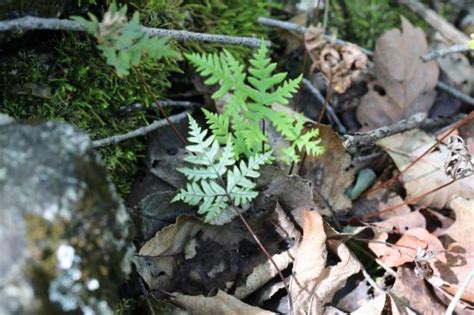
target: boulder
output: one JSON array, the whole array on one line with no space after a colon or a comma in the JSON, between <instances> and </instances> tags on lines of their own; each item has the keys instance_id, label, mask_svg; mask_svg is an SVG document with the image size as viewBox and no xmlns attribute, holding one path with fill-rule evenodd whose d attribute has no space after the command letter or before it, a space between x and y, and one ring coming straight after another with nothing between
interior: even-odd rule
<instances>
[{"instance_id":1,"label":"boulder","mask_svg":"<svg viewBox=\"0 0 474 315\"><path fill-rule=\"evenodd\" d=\"M126 211L112 184L100 159L93 149L91 141L86 134L69 125L57 123L32 124L17 122L0 124L0 247L2 251L0 262L0 314L55 314L67 312L89 314L112 314L114 307L119 301L118 288L128 275L133 248L129 239L128 225L129 219Z\"/></svg>"}]
</instances>

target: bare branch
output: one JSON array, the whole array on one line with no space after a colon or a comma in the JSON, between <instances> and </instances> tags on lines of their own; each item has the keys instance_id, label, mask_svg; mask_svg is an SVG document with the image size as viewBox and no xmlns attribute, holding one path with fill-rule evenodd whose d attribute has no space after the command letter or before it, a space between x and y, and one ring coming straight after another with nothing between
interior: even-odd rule
<instances>
[{"instance_id":1,"label":"bare branch","mask_svg":"<svg viewBox=\"0 0 474 315\"><path fill-rule=\"evenodd\" d=\"M189 108L201 106L201 104L193 102L186 101L164 100L159 100L160 105L163 107L174 107ZM121 115L129 114L136 111L141 110L145 108L145 105L141 103L134 103L134 104L123 106L121 106L118 111ZM157 106L154 103L150 105L153 106Z\"/></svg>"},{"instance_id":2,"label":"bare branch","mask_svg":"<svg viewBox=\"0 0 474 315\"><path fill-rule=\"evenodd\" d=\"M261 40L257 38L249 37L231 36L192 32L184 30L177 30L143 27L143 31L150 36L169 37L179 41L185 41L192 40L233 45L243 45L253 47L259 47L261 44ZM0 32L10 31L17 32L22 32L30 30L51 30L74 31L83 31L85 30L78 22L66 19L46 18L41 18L29 16L11 20L0 21ZM266 45L270 46L272 42L265 41Z\"/></svg>"},{"instance_id":3,"label":"bare branch","mask_svg":"<svg viewBox=\"0 0 474 315\"><path fill-rule=\"evenodd\" d=\"M426 119L426 114L422 113L417 113L417 114L393 124L375 129L365 133L356 133L352 135L343 135L343 146L348 150L353 150L358 147L374 145L379 140L395 134L416 128L422 128L426 129L438 127L450 124L464 117L466 115L457 115L453 117L439 118L440 117Z\"/></svg>"},{"instance_id":4,"label":"bare branch","mask_svg":"<svg viewBox=\"0 0 474 315\"><path fill-rule=\"evenodd\" d=\"M437 83L437 88L451 95L468 104L472 106L474 106L474 98L450 86L443 82L439 81Z\"/></svg>"},{"instance_id":5,"label":"bare branch","mask_svg":"<svg viewBox=\"0 0 474 315\"><path fill-rule=\"evenodd\" d=\"M464 44L460 45L455 45L445 48L433 51L428 53L421 57L422 61L425 62L431 61L431 60L439 58L449 54L457 53L469 51L470 49L467 44Z\"/></svg>"},{"instance_id":6,"label":"bare branch","mask_svg":"<svg viewBox=\"0 0 474 315\"><path fill-rule=\"evenodd\" d=\"M472 268L467 276L463 281L458 287L458 289L455 295L451 301L445 314L448 315L452 315L454 311L457 304L462 297L464 292L472 279L474 276L474 268Z\"/></svg>"},{"instance_id":7,"label":"bare branch","mask_svg":"<svg viewBox=\"0 0 474 315\"><path fill-rule=\"evenodd\" d=\"M274 27L303 34L307 31L306 27L293 23L265 17L259 17L258 22L263 25ZM339 39L334 39L332 36L324 34L324 40L329 42L333 41L337 44L341 45L345 45L350 44L355 45L357 44L352 43ZM359 46L360 49L366 54L370 56L373 55L373 52Z\"/></svg>"},{"instance_id":8,"label":"bare branch","mask_svg":"<svg viewBox=\"0 0 474 315\"><path fill-rule=\"evenodd\" d=\"M168 124L167 119L160 119L162 120L155 121L147 126L141 127L130 132L101 139L93 141L93 147L97 148L98 147L115 144L132 138L142 136L147 134L151 132ZM187 117L188 112L183 112L176 115L168 116L170 122L175 123Z\"/></svg>"},{"instance_id":9,"label":"bare branch","mask_svg":"<svg viewBox=\"0 0 474 315\"><path fill-rule=\"evenodd\" d=\"M434 11L427 7L427 6L416 0L397 0L398 3L404 5L423 19L432 27L440 33L447 39L451 41L456 44L463 44L467 43L469 39L467 35L466 35L455 27L445 19Z\"/></svg>"}]
</instances>

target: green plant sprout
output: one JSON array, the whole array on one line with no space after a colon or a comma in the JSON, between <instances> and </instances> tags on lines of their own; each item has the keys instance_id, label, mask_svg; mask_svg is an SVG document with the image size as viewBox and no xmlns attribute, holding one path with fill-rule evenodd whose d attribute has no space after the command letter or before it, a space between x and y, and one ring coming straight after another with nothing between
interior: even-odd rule
<instances>
[{"instance_id":1,"label":"green plant sprout","mask_svg":"<svg viewBox=\"0 0 474 315\"><path fill-rule=\"evenodd\" d=\"M167 44L168 38L160 37L150 37L143 32L143 28L139 22L139 14L137 10L133 15L129 22L127 16L127 6L117 7L116 3L112 2L107 12L105 13L101 22L93 14L89 13L90 22L81 16L75 16L71 18L81 24L89 34L91 34L96 38L98 43L97 47L106 59L107 64L113 66L118 76L121 77L128 76L130 68L139 64L144 54L154 59L158 60L165 57L178 57L179 53L174 50Z\"/></svg>"},{"instance_id":2,"label":"green plant sprout","mask_svg":"<svg viewBox=\"0 0 474 315\"><path fill-rule=\"evenodd\" d=\"M221 53L207 54L185 54L186 58L193 64L202 76L207 77L205 84L210 85L219 84L219 89L211 95L213 99L225 101L224 112L220 115L204 111L208 123L210 128L220 144L224 144L230 139L234 146L234 153L237 157L242 154L249 158L260 152L269 150L267 135L261 126L264 121L268 120L290 145L282 151L283 155L282 159L287 163L299 161L298 151L304 151L310 155L321 155L324 151L317 137L320 132L316 129L304 131L304 120L301 114L294 116L282 111L276 111L272 108L273 104L288 104L290 98L297 92L302 76L295 79L285 80L287 73L273 73L277 65L268 58L268 49L263 43L250 60L248 74L244 72L244 67L232 54L225 50Z\"/></svg>"},{"instance_id":3,"label":"green plant sprout","mask_svg":"<svg viewBox=\"0 0 474 315\"><path fill-rule=\"evenodd\" d=\"M185 161L193 165L195 167L178 168L178 171L184 174L188 180L186 187L181 189L171 202L175 202L180 200L191 205L199 205L198 213L204 215L207 222L218 216L230 204L234 206L240 206L253 200L258 194L254 189L256 185L252 180L260 176L258 171L261 165L270 159L272 151L268 151L262 155L258 153L248 159L248 163L241 160L238 165L234 158L232 141L228 137L225 147L220 146L215 136L211 134L206 138L208 131L201 129L192 117L188 114L189 124L189 135L188 140L191 144L185 147L191 154L185 157Z\"/></svg>"}]
</instances>

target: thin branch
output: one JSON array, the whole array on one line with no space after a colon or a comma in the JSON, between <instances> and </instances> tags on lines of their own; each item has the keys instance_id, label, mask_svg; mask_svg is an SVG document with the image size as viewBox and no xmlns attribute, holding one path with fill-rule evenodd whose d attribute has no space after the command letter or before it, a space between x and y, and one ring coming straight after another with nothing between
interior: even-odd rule
<instances>
[{"instance_id":1,"label":"thin branch","mask_svg":"<svg viewBox=\"0 0 474 315\"><path fill-rule=\"evenodd\" d=\"M451 301L447 309L445 314L448 315L452 315L454 311L457 304L462 297L463 293L466 289L470 282L474 276L474 268L472 268L467 276L463 281L461 285L459 286L457 291L455 295Z\"/></svg>"},{"instance_id":2,"label":"thin branch","mask_svg":"<svg viewBox=\"0 0 474 315\"><path fill-rule=\"evenodd\" d=\"M309 29L305 27L294 23L264 17L259 17L258 22L263 25L274 27L303 34ZM324 40L328 42L334 42L340 45L345 45L350 44L355 45L355 44L339 39L334 39L333 36L327 35L323 35ZM364 48L359 47L365 54L370 56L373 55L373 52Z\"/></svg>"},{"instance_id":3,"label":"thin branch","mask_svg":"<svg viewBox=\"0 0 474 315\"><path fill-rule=\"evenodd\" d=\"M93 147L97 148L102 146L111 145L133 138L145 135L151 132L168 124L168 121L165 119L160 119L162 120L155 121L149 125L144 127L139 128L127 133L113 136L93 141ZM187 117L188 112L183 112L179 114L173 115L168 117L170 122L176 123Z\"/></svg>"},{"instance_id":4,"label":"thin branch","mask_svg":"<svg viewBox=\"0 0 474 315\"><path fill-rule=\"evenodd\" d=\"M168 107L189 108L201 106L201 104L193 102L186 101L164 100L159 100L159 104L160 103L162 107ZM129 105L125 106L121 106L118 110L120 114L128 114L132 112L144 109L146 107L144 104L140 103L136 103ZM154 102L151 106L157 106Z\"/></svg>"},{"instance_id":5,"label":"thin branch","mask_svg":"<svg viewBox=\"0 0 474 315\"><path fill-rule=\"evenodd\" d=\"M306 28L294 23L267 18L259 17L258 20L261 24L269 26L276 27L290 31L294 31L299 33L303 33L308 29ZM444 91L466 103L474 107L474 99L458 90L438 80L437 88ZM371 56L374 54L372 51L359 47L366 55ZM335 44L345 45L350 43L339 39L336 39ZM325 40L330 41L330 36L324 36ZM461 43L466 43L468 39L467 39ZM404 2L406 1L397 0L400 2Z\"/></svg>"},{"instance_id":6,"label":"thin branch","mask_svg":"<svg viewBox=\"0 0 474 315\"><path fill-rule=\"evenodd\" d=\"M253 47L259 47L262 41L260 39L251 37L231 36L192 32L184 30L177 30L143 27L143 31L150 36L169 37L179 41L197 40L196 41L217 43L233 45L243 45ZM0 21L0 32L10 31L17 32L22 32L30 30L50 30L73 31L83 31L85 30L78 22L66 19L43 18L27 16L21 18L10 20ZM270 46L272 42L265 41L266 46Z\"/></svg>"},{"instance_id":7,"label":"thin branch","mask_svg":"<svg viewBox=\"0 0 474 315\"><path fill-rule=\"evenodd\" d=\"M439 81L437 83L437 88L457 98L465 103L470 104L468 105L474 106L474 98L450 86L443 82Z\"/></svg>"},{"instance_id":8,"label":"thin branch","mask_svg":"<svg viewBox=\"0 0 474 315\"><path fill-rule=\"evenodd\" d=\"M459 30L441 16L435 12L419 1L415 0L397 0L398 3L404 5L423 19L432 27L440 33L447 39L451 41L456 44L465 44L469 40L468 36Z\"/></svg>"},{"instance_id":9,"label":"thin branch","mask_svg":"<svg viewBox=\"0 0 474 315\"><path fill-rule=\"evenodd\" d=\"M426 114L422 113L417 113L417 114L393 124L375 129L370 131L366 133L356 133L353 135L347 135L343 136L343 145L346 149L372 145L379 140L387 137L401 132L419 127L426 118Z\"/></svg>"},{"instance_id":10,"label":"thin branch","mask_svg":"<svg viewBox=\"0 0 474 315\"><path fill-rule=\"evenodd\" d=\"M421 57L422 61L427 62L450 54L457 53L465 52L470 50L470 49L467 44L457 44L459 45L455 45L437 50L432 51L422 56Z\"/></svg>"},{"instance_id":11,"label":"thin branch","mask_svg":"<svg viewBox=\"0 0 474 315\"><path fill-rule=\"evenodd\" d=\"M345 127L341 122L338 117L334 109L331 104L327 101L326 107L327 113L328 111L328 116L333 123L336 124L341 134L345 134L347 133L347 129ZM323 97L321 93L309 80L303 78L302 82L304 85L309 91L312 94L322 103L320 104L325 104L326 102L325 98Z\"/></svg>"}]
</instances>

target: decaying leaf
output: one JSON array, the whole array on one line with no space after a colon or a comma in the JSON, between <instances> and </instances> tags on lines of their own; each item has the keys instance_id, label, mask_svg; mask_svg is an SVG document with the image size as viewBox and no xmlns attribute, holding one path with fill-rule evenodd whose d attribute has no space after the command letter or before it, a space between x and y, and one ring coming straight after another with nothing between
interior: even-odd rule
<instances>
[{"instance_id":1,"label":"decaying leaf","mask_svg":"<svg viewBox=\"0 0 474 315\"><path fill-rule=\"evenodd\" d=\"M367 57L360 48L353 44L342 45L325 41L323 37L324 32L321 28L310 26L304 36L306 50L308 51L313 63L310 70L311 73L317 69L329 80L332 86L333 90L339 93L344 93L350 86L352 82L366 67L367 61Z\"/></svg>"},{"instance_id":2,"label":"decaying leaf","mask_svg":"<svg viewBox=\"0 0 474 315\"><path fill-rule=\"evenodd\" d=\"M345 150L339 137L330 126L319 124L315 126L319 129L321 142L325 149L325 154L315 157L307 157L301 168L301 174L304 178L308 178L313 182L313 186L315 199L320 199L319 194L332 206L335 211L342 211L351 207L352 203L345 192L352 183L355 177L355 173L354 169L350 167L351 163L351 159ZM325 202L322 201L319 203L325 207Z\"/></svg>"},{"instance_id":3,"label":"decaying leaf","mask_svg":"<svg viewBox=\"0 0 474 315\"><path fill-rule=\"evenodd\" d=\"M380 189L373 192L366 196L359 198L353 203L353 207L351 210L351 215L356 216L362 217L377 211L396 205L400 204L404 201L399 195L394 192L390 191L386 189ZM380 214L380 218L385 219L395 216L406 214L411 212L411 209L406 205L404 205L395 209L389 212ZM380 183L376 183L375 186L379 186Z\"/></svg>"},{"instance_id":4,"label":"decaying leaf","mask_svg":"<svg viewBox=\"0 0 474 315\"><path fill-rule=\"evenodd\" d=\"M419 57L428 52L428 47L425 35L421 29L413 27L408 20L402 17L402 31L395 29L388 31L378 39L374 56L375 70L377 81L369 86L369 91L362 99L357 111L357 118L366 128L371 129L399 121L419 112L427 113L433 103L436 93L434 89L438 80L439 70L435 61L423 63Z\"/></svg>"},{"instance_id":5,"label":"decaying leaf","mask_svg":"<svg viewBox=\"0 0 474 315\"><path fill-rule=\"evenodd\" d=\"M293 276L290 283L290 292L293 299L293 304L296 314L322 314L324 309L323 306L331 300L337 290L341 288L349 277L360 270L360 266L358 261L343 243L338 241L330 241L329 245L332 251L339 257L340 261L336 265L326 267L327 261L326 236L323 221L319 212L306 209L302 209L301 214L303 229L303 238L297 253L293 269Z\"/></svg>"},{"instance_id":6,"label":"decaying leaf","mask_svg":"<svg viewBox=\"0 0 474 315\"><path fill-rule=\"evenodd\" d=\"M386 294L380 294L380 295L371 300L367 303L362 306L355 311L350 314L354 315L380 315L382 314L385 307L386 300L387 296Z\"/></svg>"},{"instance_id":7,"label":"decaying leaf","mask_svg":"<svg viewBox=\"0 0 474 315\"><path fill-rule=\"evenodd\" d=\"M391 217L383 221L374 223L377 227L381 228L387 232L392 232L403 234L407 231L416 228L426 228L426 220L424 216L418 211L414 211L408 213Z\"/></svg>"},{"instance_id":8,"label":"decaying leaf","mask_svg":"<svg viewBox=\"0 0 474 315\"><path fill-rule=\"evenodd\" d=\"M473 234L474 214L474 199L468 199L457 197L450 202L450 208L454 210L456 217L455 222L446 230L444 234L450 236L454 240L461 243L474 242Z\"/></svg>"},{"instance_id":9,"label":"decaying leaf","mask_svg":"<svg viewBox=\"0 0 474 315\"><path fill-rule=\"evenodd\" d=\"M461 53L456 53L452 54L449 54L436 59L437 62L440 68L443 81L445 80L452 86L469 95L474 91L474 67L471 66L467 57ZM451 43L442 36L437 33L435 36L435 43L432 48L432 50L437 50L446 48L452 45Z\"/></svg>"},{"instance_id":10,"label":"decaying leaf","mask_svg":"<svg viewBox=\"0 0 474 315\"><path fill-rule=\"evenodd\" d=\"M239 300L233 296L219 290L215 296L211 297L206 297L201 295L197 296L194 296L178 294L173 300L179 305L185 308L195 315L219 315L223 314L236 315L264 315L277 314L254 306L249 305Z\"/></svg>"},{"instance_id":11,"label":"decaying leaf","mask_svg":"<svg viewBox=\"0 0 474 315\"><path fill-rule=\"evenodd\" d=\"M419 279L415 274L413 270L407 267L398 267L395 283L390 292L390 296L396 296L398 306L404 313L410 311L416 311L417 314L443 314L446 308L435 298L434 298L425 281Z\"/></svg>"},{"instance_id":12,"label":"decaying leaf","mask_svg":"<svg viewBox=\"0 0 474 315\"><path fill-rule=\"evenodd\" d=\"M389 267L397 267L407 262L411 262L415 261L417 250L417 248L428 249L435 252L443 251L443 247L441 243L438 239L423 228L416 228L407 231L394 245L389 245L384 242L388 239L388 234L384 232L379 235L374 241L369 243L369 247L377 256L382 261Z\"/></svg>"},{"instance_id":13,"label":"decaying leaf","mask_svg":"<svg viewBox=\"0 0 474 315\"><path fill-rule=\"evenodd\" d=\"M203 223L197 218L190 216L179 216L177 219L175 224L168 225L161 230L157 232L155 236L144 244L139 251L139 256L149 256L172 255L179 253L181 253L187 241L196 235L203 227Z\"/></svg>"},{"instance_id":14,"label":"decaying leaf","mask_svg":"<svg viewBox=\"0 0 474 315\"><path fill-rule=\"evenodd\" d=\"M452 179L445 174L444 166L448 153L447 149L445 145L439 145L438 149L425 156L413 166L403 173L402 177L407 193L407 200L434 189L442 185L449 183ZM435 142L434 138L421 130L416 129L382 139L378 143L393 159L399 170L403 169L412 161L418 157ZM418 205L429 206L439 209L446 207L456 195L469 199L474 198L474 181L471 176L457 181L419 200L414 202Z\"/></svg>"}]
</instances>

